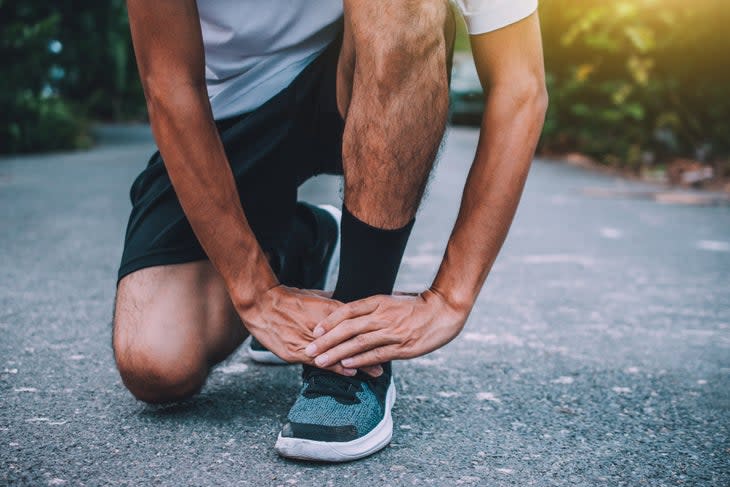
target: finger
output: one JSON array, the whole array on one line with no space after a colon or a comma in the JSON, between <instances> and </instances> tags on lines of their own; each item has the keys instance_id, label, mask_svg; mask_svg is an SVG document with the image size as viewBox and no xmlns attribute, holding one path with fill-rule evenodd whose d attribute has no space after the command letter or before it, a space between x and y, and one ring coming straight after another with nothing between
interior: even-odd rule
<instances>
[{"instance_id":1,"label":"finger","mask_svg":"<svg viewBox=\"0 0 730 487\"><path fill-rule=\"evenodd\" d=\"M341 375L351 377L357 374L357 369L347 368L341 366L341 364L336 364L326 368L326 369Z\"/></svg>"},{"instance_id":2,"label":"finger","mask_svg":"<svg viewBox=\"0 0 730 487\"><path fill-rule=\"evenodd\" d=\"M336 309L326 318L320 322L314 330L314 335L317 337L323 335L334 328L343 321L367 314L371 313L376 310L379 304L379 299L367 298L365 299L356 301L340 306Z\"/></svg>"},{"instance_id":3,"label":"finger","mask_svg":"<svg viewBox=\"0 0 730 487\"><path fill-rule=\"evenodd\" d=\"M347 376L351 377L357 374L357 369L347 368L342 366L340 363L330 365L329 367L322 367L322 368L338 374L340 375ZM302 362L312 366L317 367L318 366L310 360Z\"/></svg>"},{"instance_id":4,"label":"finger","mask_svg":"<svg viewBox=\"0 0 730 487\"><path fill-rule=\"evenodd\" d=\"M316 357L315 362L316 366L325 367L340 362L340 360L355 356L375 348L393 344L393 340L380 332L369 332L371 333L359 334L354 337ZM381 362L377 363L367 365L376 365Z\"/></svg>"},{"instance_id":5,"label":"finger","mask_svg":"<svg viewBox=\"0 0 730 487\"><path fill-rule=\"evenodd\" d=\"M320 356L332 348L352 338L374 329L374 322L366 317L362 317L355 319L350 319L343 321L333 329L324 335L317 338L305 348L305 352L308 356L313 357ZM337 361L334 360L327 363L334 363Z\"/></svg>"},{"instance_id":6,"label":"finger","mask_svg":"<svg viewBox=\"0 0 730 487\"><path fill-rule=\"evenodd\" d=\"M360 369L384 363L388 361L395 360L401 358L398 354L398 349L397 345L388 345L381 347L375 348L363 353L341 360L341 364L347 368L356 368Z\"/></svg>"},{"instance_id":7,"label":"finger","mask_svg":"<svg viewBox=\"0 0 730 487\"><path fill-rule=\"evenodd\" d=\"M340 375L351 377L357 374L357 369L343 367L340 363L336 363L326 367L321 367L332 372L336 373ZM289 363L297 363L306 364L311 366L318 367L311 358L307 357L303 357L295 360Z\"/></svg>"},{"instance_id":8,"label":"finger","mask_svg":"<svg viewBox=\"0 0 730 487\"><path fill-rule=\"evenodd\" d=\"M377 366L364 367L359 369L372 377L378 377L383 374L384 371L381 365L375 365Z\"/></svg>"}]
</instances>

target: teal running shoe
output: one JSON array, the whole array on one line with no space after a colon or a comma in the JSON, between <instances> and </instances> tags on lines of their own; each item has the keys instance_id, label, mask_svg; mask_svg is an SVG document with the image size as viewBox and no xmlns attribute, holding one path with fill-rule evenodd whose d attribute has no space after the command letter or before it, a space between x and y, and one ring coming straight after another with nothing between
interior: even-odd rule
<instances>
[{"instance_id":1,"label":"teal running shoe","mask_svg":"<svg viewBox=\"0 0 730 487\"><path fill-rule=\"evenodd\" d=\"M392 376L391 363L383 365L384 373L375 379L359 371L355 377L347 377L310 366L303 366L303 384L300 394L290 411L274 448L281 456L295 459L334 462L352 461L373 454L388 445L392 438L393 424L391 413L396 397L396 392Z\"/></svg>"}]
</instances>

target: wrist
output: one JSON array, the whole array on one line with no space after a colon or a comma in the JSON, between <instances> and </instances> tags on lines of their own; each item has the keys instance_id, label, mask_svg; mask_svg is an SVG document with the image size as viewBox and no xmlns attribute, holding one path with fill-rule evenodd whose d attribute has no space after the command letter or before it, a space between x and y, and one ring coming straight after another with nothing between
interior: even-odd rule
<instances>
[{"instance_id":1,"label":"wrist","mask_svg":"<svg viewBox=\"0 0 730 487\"><path fill-rule=\"evenodd\" d=\"M474 304L475 299L472 295L453 289L446 291L447 287L439 285L439 283L434 282L428 290L439 297L441 301L445 303L451 310L459 316L465 319L469 314Z\"/></svg>"},{"instance_id":2,"label":"wrist","mask_svg":"<svg viewBox=\"0 0 730 487\"><path fill-rule=\"evenodd\" d=\"M237 272L230 272L224 278L227 287L233 303L240 316L243 317L253 311L260 303L262 296L272 289L280 284L272 270L265 255L261 252L254 252L259 256L254 255L252 260L237 267Z\"/></svg>"}]
</instances>

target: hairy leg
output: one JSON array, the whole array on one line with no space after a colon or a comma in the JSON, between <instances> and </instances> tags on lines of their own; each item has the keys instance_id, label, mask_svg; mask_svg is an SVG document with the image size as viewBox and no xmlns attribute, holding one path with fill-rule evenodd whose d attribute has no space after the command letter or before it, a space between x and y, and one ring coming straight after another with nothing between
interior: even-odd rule
<instances>
[{"instance_id":1,"label":"hairy leg","mask_svg":"<svg viewBox=\"0 0 730 487\"><path fill-rule=\"evenodd\" d=\"M209 261L198 261L184 264L153 267L137 271L123 278L118 287L114 318L113 340L114 356L124 384L138 399L153 403L169 402L187 397L197 392L203 385L210 367L222 360L235 350L247 335L233 307L222 279Z\"/></svg>"},{"instance_id":2,"label":"hairy leg","mask_svg":"<svg viewBox=\"0 0 730 487\"><path fill-rule=\"evenodd\" d=\"M444 133L448 109L448 71L453 43L454 23L453 13L446 0L400 0L396 2L374 2L370 0L345 0L345 33L338 69L338 107L346 118L343 146L343 159L345 182L345 206L359 219L375 227L387 229L400 228L414 217L421 199Z\"/></svg>"}]
</instances>

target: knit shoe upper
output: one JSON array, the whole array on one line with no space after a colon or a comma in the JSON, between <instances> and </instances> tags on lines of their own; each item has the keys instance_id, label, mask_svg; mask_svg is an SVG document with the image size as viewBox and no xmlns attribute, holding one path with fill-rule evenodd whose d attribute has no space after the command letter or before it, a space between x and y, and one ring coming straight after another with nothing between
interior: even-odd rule
<instances>
[{"instance_id":1,"label":"knit shoe upper","mask_svg":"<svg viewBox=\"0 0 730 487\"><path fill-rule=\"evenodd\" d=\"M287 421L282 430L281 437L305 439L326 442L348 442L368 435L383 421L387 411L389 417L388 391L391 386L391 371L390 364L384 364L384 374L377 378L373 378L361 372L353 377L347 377L314 367L305 366L303 370L303 384L298 398L288 414Z\"/></svg>"}]
</instances>

